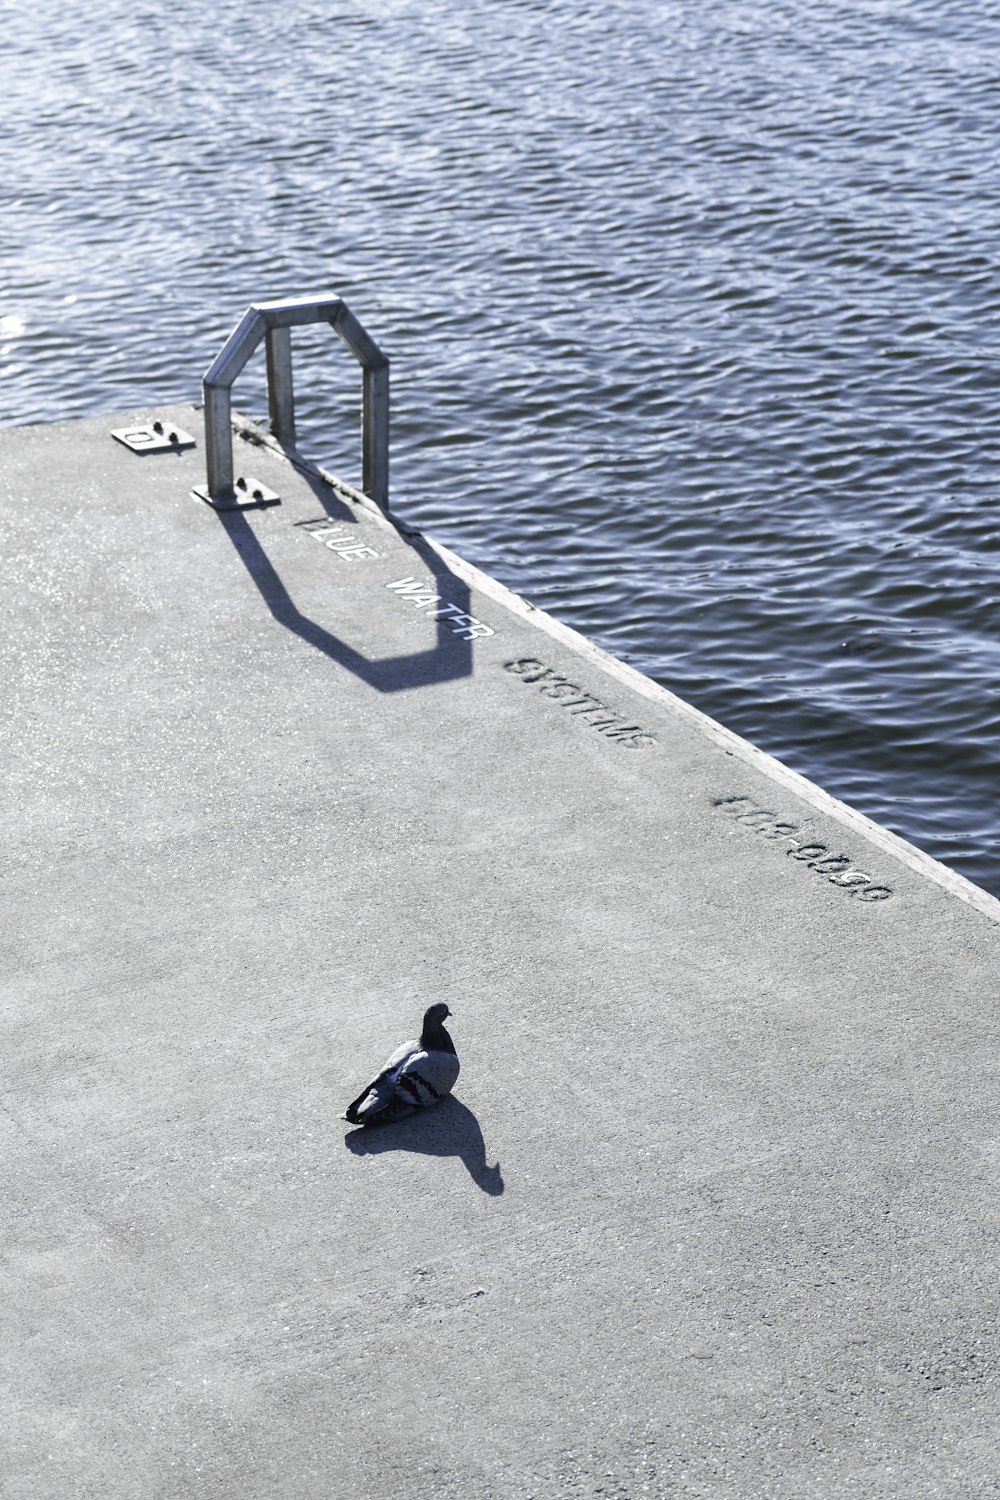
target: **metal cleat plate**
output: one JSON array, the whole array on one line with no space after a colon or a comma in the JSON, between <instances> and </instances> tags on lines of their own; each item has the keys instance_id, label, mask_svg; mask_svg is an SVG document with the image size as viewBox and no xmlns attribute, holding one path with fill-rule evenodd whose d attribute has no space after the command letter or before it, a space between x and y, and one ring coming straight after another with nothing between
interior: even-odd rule
<instances>
[{"instance_id":1,"label":"metal cleat plate","mask_svg":"<svg viewBox=\"0 0 1000 1500\"><path fill-rule=\"evenodd\" d=\"M152 424L120 429L111 429L111 436L136 453L149 453L176 452L196 447L196 439L175 425L156 420Z\"/></svg>"},{"instance_id":2,"label":"metal cleat plate","mask_svg":"<svg viewBox=\"0 0 1000 1500\"><path fill-rule=\"evenodd\" d=\"M230 510L254 508L280 504L279 494L260 482L248 477L240 476L235 480L233 496L213 499L206 485L196 486L191 493L217 510Z\"/></svg>"}]
</instances>

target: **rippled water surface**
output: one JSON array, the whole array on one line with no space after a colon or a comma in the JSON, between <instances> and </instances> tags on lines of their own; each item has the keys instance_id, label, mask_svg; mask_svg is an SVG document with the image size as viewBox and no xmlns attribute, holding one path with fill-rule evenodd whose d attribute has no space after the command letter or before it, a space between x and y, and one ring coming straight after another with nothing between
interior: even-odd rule
<instances>
[{"instance_id":1,"label":"rippled water surface","mask_svg":"<svg viewBox=\"0 0 1000 1500\"><path fill-rule=\"evenodd\" d=\"M4 37L0 145L0 418L9 425L200 397L200 375L249 300L337 289L393 357L393 502L401 514L813 779L999 895L1000 559L997 396L1000 4L962 0L368 0L342 5L219 0L212 6L0 0ZM295 342L306 450L356 480L356 371L333 340L314 330ZM243 409L263 410L263 375L254 368L235 389Z\"/></svg>"}]
</instances>

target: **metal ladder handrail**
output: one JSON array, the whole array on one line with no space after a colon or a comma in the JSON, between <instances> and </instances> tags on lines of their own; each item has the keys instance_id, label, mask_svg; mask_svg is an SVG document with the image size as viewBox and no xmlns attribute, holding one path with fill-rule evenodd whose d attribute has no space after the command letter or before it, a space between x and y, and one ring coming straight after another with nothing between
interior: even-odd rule
<instances>
[{"instance_id":1,"label":"metal ladder handrail","mask_svg":"<svg viewBox=\"0 0 1000 1500\"><path fill-rule=\"evenodd\" d=\"M263 337L266 341L267 383L271 430L281 444L295 447L295 420L290 327L327 321L363 368L362 421L362 491L388 513L389 361L340 297L321 299L292 299L251 304L203 377L207 481L207 497L211 503L224 507L236 499L234 483L231 388Z\"/></svg>"}]
</instances>

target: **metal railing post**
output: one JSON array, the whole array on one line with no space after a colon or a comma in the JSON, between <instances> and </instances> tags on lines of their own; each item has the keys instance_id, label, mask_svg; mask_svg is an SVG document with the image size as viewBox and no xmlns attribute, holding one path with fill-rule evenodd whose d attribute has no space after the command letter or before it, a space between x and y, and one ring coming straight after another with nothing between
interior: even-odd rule
<instances>
[{"instance_id":1,"label":"metal railing post","mask_svg":"<svg viewBox=\"0 0 1000 1500\"><path fill-rule=\"evenodd\" d=\"M296 439L290 328L283 326L270 326L266 335L267 379L271 430L281 443L294 448Z\"/></svg>"},{"instance_id":2,"label":"metal railing post","mask_svg":"<svg viewBox=\"0 0 1000 1500\"><path fill-rule=\"evenodd\" d=\"M385 513L389 512L389 369L387 361L382 367L364 369L363 376L362 457L363 476L362 489Z\"/></svg>"},{"instance_id":3,"label":"metal railing post","mask_svg":"<svg viewBox=\"0 0 1000 1500\"><path fill-rule=\"evenodd\" d=\"M214 502L224 502L235 499L231 419L231 392L229 386L208 385L204 384L204 406L207 484L208 493Z\"/></svg>"},{"instance_id":4,"label":"metal railing post","mask_svg":"<svg viewBox=\"0 0 1000 1500\"><path fill-rule=\"evenodd\" d=\"M363 367L362 428L362 490L385 511L389 511L389 361L346 305L342 303L335 315L330 318L331 326Z\"/></svg>"}]
</instances>

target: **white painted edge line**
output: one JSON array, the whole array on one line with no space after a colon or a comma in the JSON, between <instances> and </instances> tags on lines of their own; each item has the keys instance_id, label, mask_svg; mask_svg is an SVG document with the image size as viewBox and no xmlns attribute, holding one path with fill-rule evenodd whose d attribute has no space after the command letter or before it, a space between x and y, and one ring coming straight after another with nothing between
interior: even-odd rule
<instances>
[{"instance_id":1,"label":"white painted edge line","mask_svg":"<svg viewBox=\"0 0 1000 1500\"><path fill-rule=\"evenodd\" d=\"M540 628L646 698L667 707L715 743L829 817L834 818L893 857L971 905L993 921L1000 923L1000 899L831 794L656 682L543 611L424 534L423 539L455 573L489 597Z\"/></svg>"},{"instance_id":2,"label":"white painted edge line","mask_svg":"<svg viewBox=\"0 0 1000 1500\"><path fill-rule=\"evenodd\" d=\"M715 743L825 815L835 819L894 858L977 909L994 922L1000 923L1000 900L896 834L825 791L816 784L596 644L571 627L565 625L432 538L415 530L411 532L440 557L452 572L486 596L542 630L636 692L670 710ZM316 474L405 541L407 537L392 517L388 517L365 495L297 453L284 452L270 435L245 418L234 418L234 426L245 427L280 456Z\"/></svg>"}]
</instances>

